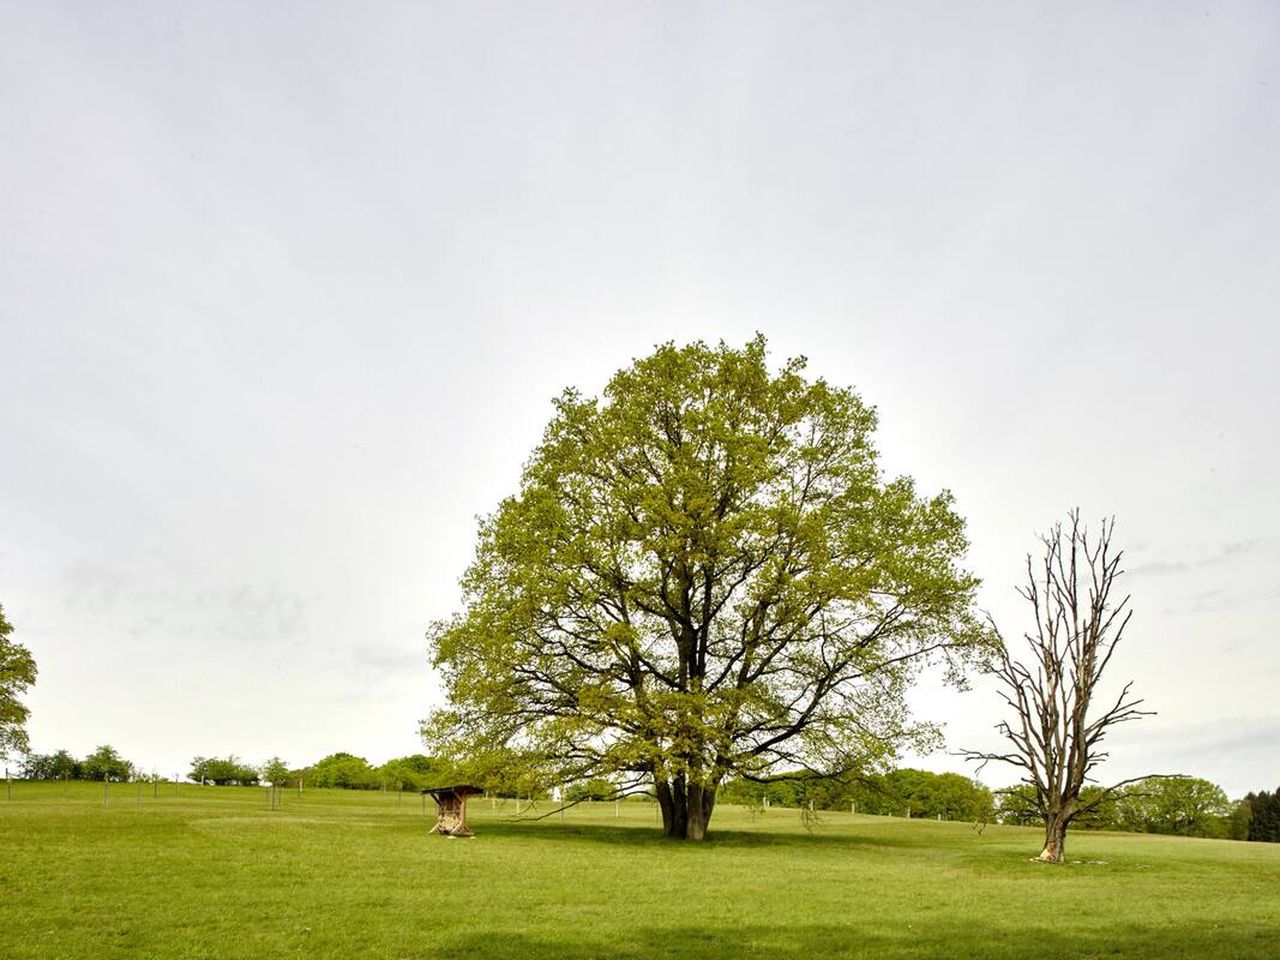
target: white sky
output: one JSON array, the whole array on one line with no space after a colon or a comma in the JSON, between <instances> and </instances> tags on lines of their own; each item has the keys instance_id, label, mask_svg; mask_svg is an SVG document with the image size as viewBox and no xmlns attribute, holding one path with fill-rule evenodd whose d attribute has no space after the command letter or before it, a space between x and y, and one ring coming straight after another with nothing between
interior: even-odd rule
<instances>
[{"instance_id":1,"label":"white sky","mask_svg":"<svg viewBox=\"0 0 1280 960\"><path fill-rule=\"evenodd\" d=\"M775 359L804 353L814 374L853 387L880 409L883 464L929 491L951 488L968 523L983 600L1012 634L1025 622L1012 590L1036 535L1076 504L1091 518L1115 513L1136 615L1114 678L1131 678L1159 715L1115 738L1112 776L1181 771L1214 779L1234 795L1280 783L1280 501L1276 366L1280 280L1280 11L1273 3L993 4L69 4L0 1L0 603L40 665L29 730L38 751L112 744L144 768L183 773L196 753L306 763L339 749L381 760L420 749L415 726L440 694L425 664L424 625L453 609L476 518L511 492L563 386L597 391L611 373L662 340L769 338ZM993 744L998 704L988 688L958 697L925 686L917 696L921 715L947 722L951 747ZM942 754L923 761L936 769L964 769Z\"/></svg>"}]
</instances>

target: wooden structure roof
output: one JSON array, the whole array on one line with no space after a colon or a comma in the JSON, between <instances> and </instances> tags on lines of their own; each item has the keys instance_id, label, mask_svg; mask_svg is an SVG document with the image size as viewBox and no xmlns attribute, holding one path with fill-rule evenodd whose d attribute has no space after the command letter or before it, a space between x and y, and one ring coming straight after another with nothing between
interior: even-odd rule
<instances>
[{"instance_id":1,"label":"wooden structure roof","mask_svg":"<svg viewBox=\"0 0 1280 960\"><path fill-rule=\"evenodd\" d=\"M463 784L443 787L429 788L422 790L423 795L431 795L437 804L437 820L430 832L453 837L469 837L473 835L466 822L466 800L470 796L484 792L482 788L470 785Z\"/></svg>"}]
</instances>

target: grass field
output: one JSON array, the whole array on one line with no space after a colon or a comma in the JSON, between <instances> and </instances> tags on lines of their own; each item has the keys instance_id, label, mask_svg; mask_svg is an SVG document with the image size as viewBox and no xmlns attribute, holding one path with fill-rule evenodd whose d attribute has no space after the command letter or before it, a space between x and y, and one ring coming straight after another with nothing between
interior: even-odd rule
<instances>
[{"instance_id":1,"label":"grass field","mask_svg":"<svg viewBox=\"0 0 1280 960\"><path fill-rule=\"evenodd\" d=\"M101 785L18 783L8 801L0 793L0 956L8 960L266 957L468 958L745 957L1027 958L1210 957L1226 960L1280 957L1280 846L1116 834L1071 834L1067 857L1081 862L1053 868L1028 862L1039 848L1037 831L829 813L810 833L793 810L716 809L713 840L699 847L660 838L652 804L585 805L538 822L512 820L513 808L472 801L475 841L427 836L429 822L416 795L319 791L285 795L282 810L269 811L264 789L162 785L157 799L149 786L115 785L104 809Z\"/></svg>"}]
</instances>

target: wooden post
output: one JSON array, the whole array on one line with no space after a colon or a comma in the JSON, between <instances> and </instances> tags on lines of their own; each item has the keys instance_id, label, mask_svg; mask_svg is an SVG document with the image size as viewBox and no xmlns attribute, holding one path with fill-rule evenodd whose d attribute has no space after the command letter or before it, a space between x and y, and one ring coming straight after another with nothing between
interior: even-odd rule
<instances>
[{"instance_id":1,"label":"wooden post","mask_svg":"<svg viewBox=\"0 0 1280 960\"><path fill-rule=\"evenodd\" d=\"M104 808L109 807L109 778L108 774L104 773Z\"/></svg>"},{"instance_id":2,"label":"wooden post","mask_svg":"<svg viewBox=\"0 0 1280 960\"><path fill-rule=\"evenodd\" d=\"M615 799L615 819L620 818L620 800Z\"/></svg>"},{"instance_id":3,"label":"wooden post","mask_svg":"<svg viewBox=\"0 0 1280 960\"><path fill-rule=\"evenodd\" d=\"M5 775L7 799L12 800L12 788L9 769L6 765L5 770Z\"/></svg>"}]
</instances>

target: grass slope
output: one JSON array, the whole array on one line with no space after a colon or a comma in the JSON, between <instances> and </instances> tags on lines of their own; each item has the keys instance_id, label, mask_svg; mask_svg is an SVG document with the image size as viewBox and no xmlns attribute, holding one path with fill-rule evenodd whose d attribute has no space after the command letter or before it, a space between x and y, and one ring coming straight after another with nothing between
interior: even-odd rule
<instances>
[{"instance_id":1,"label":"grass slope","mask_svg":"<svg viewBox=\"0 0 1280 960\"><path fill-rule=\"evenodd\" d=\"M827 958L1268 958L1280 957L1280 846L1130 835L1074 833L1068 839L1068 857L1085 862L1053 868L1028 862L1040 847L1038 831L827 813L811 833L792 810L716 809L713 841L700 846L662 840L650 804L591 804L538 822L512 820L513 808L471 803L478 840L449 840L426 834L428 824L417 796L319 791L286 795L282 810L269 811L263 789L163 785L159 795L116 784L104 810L101 785L14 783L12 800L0 799L0 953L6 960L239 957L520 958Z\"/></svg>"}]
</instances>

